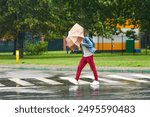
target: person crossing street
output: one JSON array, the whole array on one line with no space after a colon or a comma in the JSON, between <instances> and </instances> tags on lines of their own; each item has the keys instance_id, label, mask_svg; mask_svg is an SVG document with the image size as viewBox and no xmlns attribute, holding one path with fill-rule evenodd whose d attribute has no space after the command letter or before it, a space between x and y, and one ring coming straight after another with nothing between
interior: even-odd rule
<instances>
[{"instance_id":1,"label":"person crossing street","mask_svg":"<svg viewBox=\"0 0 150 117\"><path fill-rule=\"evenodd\" d=\"M81 43L81 47L83 54L83 55L79 63L77 70L75 80L74 78L73 83L77 85L79 84L78 81L80 77L80 75L82 71L82 70L88 62L88 65L89 63L90 68L93 72L94 76L94 81L90 84L93 85L99 85L98 76L94 60L94 53L96 50L94 47L95 45L92 39L92 38L85 36L82 41Z\"/></svg>"}]
</instances>

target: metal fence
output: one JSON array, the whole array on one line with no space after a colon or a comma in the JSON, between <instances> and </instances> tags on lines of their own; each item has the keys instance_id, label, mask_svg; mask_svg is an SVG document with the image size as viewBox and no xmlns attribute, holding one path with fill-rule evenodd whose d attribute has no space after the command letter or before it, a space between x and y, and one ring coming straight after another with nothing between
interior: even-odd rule
<instances>
[{"instance_id":1,"label":"metal fence","mask_svg":"<svg viewBox=\"0 0 150 117\"><path fill-rule=\"evenodd\" d=\"M63 50L63 39L55 39L51 40L48 40L48 51L55 50Z\"/></svg>"},{"instance_id":2,"label":"metal fence","mask_svg":"<svg viewBox=\"0 0 150 117\"><path fill-rule=\"evenodd\" d=\"M120 54L124 55L125 54L131 54L135 55L136 54L141 55L139 54L143 55L142 54L146 55L150 55L150 42L147 41L147 43L143 43L146 41L142 41L144 42L141 42L141 52L134 51L129 53L128 53L124 50L125 51L120 51L120 52ZM48 51L63 50L63 39L54 39L52 40L48 40ZM0 40L0 52L13 52L14 50L14 41L4 41ZM114 53L119 53L113 50L109 51L108 50L107 53L111 53L111 54ZM106 51L96 51L99 53L106 53L107 52Z\"/></svg>"},{"instance_id":3,"label":"metal fence","mask_svg":"<svg viewBox=\"0 0 150 117\"><path fill-rule=\"evenodd\" d=\"M57 50L63 50L63 40L61 39L54 39L52 40L48 40L48 51ZM0 41L0 52L13 52L14 50L14 41Z\"/></svg>"},{"instance_id":4,"label":"metal fence","mask_svg":"<svg viewBox=\"0 0 150 117\"><path fill-rule=\"evenodd\" d=\"M0 39L0 52L13 52L14 48L14 41L1 41Z\"/></svg>"}]
</instances>

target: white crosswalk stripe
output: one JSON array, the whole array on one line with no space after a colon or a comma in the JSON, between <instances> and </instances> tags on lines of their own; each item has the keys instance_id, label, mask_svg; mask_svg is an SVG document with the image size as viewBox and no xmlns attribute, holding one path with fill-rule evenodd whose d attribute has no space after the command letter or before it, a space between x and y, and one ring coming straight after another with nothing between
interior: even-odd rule
<instances>
[{"instance_id":1,"label":"white crosswalk stripe","mask_svg":"<svg viewBox=\"0 0 150 117\"><path fill-rule=\"evenodd\" d=\"M139 80L128 77L126 77L118 75L107 75L108 77L116 79L121 79L125 80L132 81L140 83L147 83L148 81L143 80Z\"/></svg>"},{"instance_id":2,"label":"white crosswalk stripe","mask_svg":"<svg viewBox=\"0 0 150 117\"><path fill-rule=\"evenodd\" d=\"M7 79L14 82L22 86L33 86L34 84L28 82L18 78L9 78L11 79Z\"/></svg>"},{"instance_id":3,"label":"white crosswalk stripe","mask_svg":"<svg viewBox=\"0 0 150 117\"><path fill-rule=\"evenodd\" d=\"M98 80L103 82L106 83L110 84L115 85L119 84L124 85L128 84L128 82L123 82L126 81L130 81L138 83L149 83L150 81L146 79L150 79L150 76L145 74L139 74L131 73L130 75L129 73L127 77L127 74L112 74L104 75L104 77L99 77ZM3 88L1 87L6 87L8 86L9 88L9 83L11 85L10 86L14 86L15 83L20 85L23 86L27 87L28 86L37 86L46 84L55 85L63 85L61 84L65 85L65 83L60 81L55 81L55 79L46 78L42 77L38 77L36 78L30 78L30 80L27 80L23 78L11 78L3 79L6 81L1 80L0 83L0 87ZM79 79L79 84L81 85L88 84L89 84L93 81L88 81L88 79L90 79L94 80L94 76L89 74L90 75L83 74L85 75L81 75L81 78L83 78L83 79ZM71 76L64 76L56 78L59 79L70 82L70 84L74 84L73 79L74 81L74 77L70 75ZM38 81L42 82L40 84L38 83L39 84L35 83ZM13 82L8 83L10 82L8 81L12 81ZM28 77L27 79L29 79Z\"/></svg>"},{"instance_id":4,"label":"white crosswalk stripe","mask_svg":"<svg viewBox=\"0 0 150 117\"><path fill-rule=\"evenodd\" d=\"M46 83L52 85L59 85L64 84L50 79L44 78L35 78L38 80Z\"/></svg>"},{"instance_id":5,"label":"white crosswalk stripe","mask_svg":"<svg viewBox=\"0 0 150 117\"><path fill-rule=\"evenodd\" d=\"M6 86L0 83L0 87Z\"/></svg>"},{"instance_id":6,"label":"white crosswalk stripe","mask_svg":"<svg viewBox=\"0 0 150 117\"><path fill-rule=\"evenodd\" d=\"M75 83L71 80L75 79L71 77L58 77L61 79L66 80L74 84ZM78 83L82 85L85 84L90 84L90 82L85 81L81 80L77 81L80 82Z\"/></svg>"},{"instance_id":7,"label":"white crosswalk stripe","mask_svg":"<svg viewBox=\"0 0 150 117\"><path fill-rule=\"evenodd\" d=\"M98 78L99 81L101 81L113 84L123 84L123 83L116 81L110 80L103 78ZM93 79L94 79L94 76L84 75L81 76L83 77Z\"/></svg>"},{"instance_id":8,"label":"white crosswalk stripe","mask_svg":"<svg viewBox=\"0 0 150 117\"><path fill-rule=\"evenodd\" d=\"M150 79L150 76L145 75L141 74L132 74L130 75L135 76L139 78L146 78Z\"/></svg>"}]
</instances>

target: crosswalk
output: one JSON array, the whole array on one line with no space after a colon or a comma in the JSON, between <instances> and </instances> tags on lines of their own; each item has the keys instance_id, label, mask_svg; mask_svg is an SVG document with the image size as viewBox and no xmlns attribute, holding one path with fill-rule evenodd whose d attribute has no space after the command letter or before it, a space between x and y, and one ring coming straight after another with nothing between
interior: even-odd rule
<instances>
[{"instance_id":1,"label":"crosswalk","mask_svg":"<svg viewBox=\"0 0 150 117\"><path fill-rule=\"evenodd\" d=\"M75 78L71 77L60 77L60 79L66 80L74 84L73 79ZM90 84L91 83L83 80L79 80L79 84L82 85L86 84Z\"/></svg>"},{"instance_id":2,"label":"crosswalk","mask_svg":"<svg viewBox=\"0 0 150 117\"><path fill-rule=\"evenodd\" d=\"M53 85L59 85L64 84L50 79L44 78L36 78L36 80L39 80L48 84Z\"/></svg>"},{"instance_id":3,"label":"crosswalk","mask_svg":"<svg viewBox=\"0 0 150 117\"><path fill-rule=\"evenodd\" d=\"M23 86L33 86L34 84L28 82L18 78L12 78L8 80L12 81L15 82L15 83L20 85Z\"/></svg>"},{"instance_id":4,"label":"crosswalk","mask_svg":"<svg viewBox=\"0 0 150 117\"><path fill-rule=\"evenodd\" d=\"M10 78L0 79L0 88L3 87L9 87L9 84L13 84L11 83L17 84L23 87L37 86L42 85L66 85L66 81L69 85L73 85L73 81L74 77L70 75L71 76L61 75L63 76L58 76L58 77L54 79L53 77L42 77L32 78L31 77L29 81L28 79L30 78L25 79L26 78ZM150 75L144 74L140 74L131 73L127 74L104 74L103 76L99 76L98 80L100 81L100 84L103 83L111 84L116 85L121 84L126 84L131 82L140 83L150 84ZM82 85L90 84L94 78L93 75L89 75L86 74L82 75L81 74L81 79L79 80L79 84ZM31 81L42 82L41 84L37 84L34 82ZM5 82L2 81L5 80Z\"/></svg>"},{"instance_id":5,"label":"crosswalk","mask_svg":"<svg viewBox=\"0 0 150 117\"><path fill-rule=\"evenodd\" d=\"M4 85L0 83L0 87L4 86L6 85Z\"/></svg>"},{"instance_id":6,"label":"crosswalk","mask_svg":"<svg viewBox=\"0 0 150 117\"><path fill-rule=\"evenodd\" d=\"M130 75L135 76L141 78L146 78L150 79L150 76L145 75L141 74L132 74Z\"/></svg>"},{"instance_id":7,"label":"crosswalk","mask_svg":"<svg viewBox=\"0 0 150 117\"><path fill-rule=\"evenodd\" d=\"M137 82L142 83L147 83L147 81L134 79L135 78L121 76L115 75L108 75L108 77L116 79L123 79L124 80Z\"/></svg>"},{"instance_id":8,"label":"crosswalk","mask_svg":"<svg viewBox=\"0 0 150 117\"><path fill-rule=\"evenodd\" d=\"M98 77L98 79L101 83L101 81L104 82L112 84L121 84L121 82L111 80L103 78ZM85 76L81 76L83 77L91 79L94 79L94 76L83 75Z\"/></svg>"}]
</instances>

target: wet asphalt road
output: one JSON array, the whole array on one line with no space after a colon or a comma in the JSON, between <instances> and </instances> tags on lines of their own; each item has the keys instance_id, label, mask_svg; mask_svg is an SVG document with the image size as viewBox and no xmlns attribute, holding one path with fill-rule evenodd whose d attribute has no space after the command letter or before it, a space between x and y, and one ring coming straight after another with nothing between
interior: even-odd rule
<instances>
[{"instance_id":1,"label":"wet asphalt road","mask_svg":"<svg viewBox=\"0 0 150 117\"><path fill-rule=\"evenodd\" d=\"M94 99L103 100L149 100L150 98L150 74L134 73L127 73L99 72L99 79L100 85L96 86L91 86L90 84L93 80L93 76L92 72L87 72L83 71L81 75L80 84L81 85L76 86L71 82L67 79L72 79L75 77L75 73L70 71L71 72L61 71L37 70L31 70L9 69L0 69L0 99L3 100L37 100L96 100Z\"/></svg>"}]
</instances>

